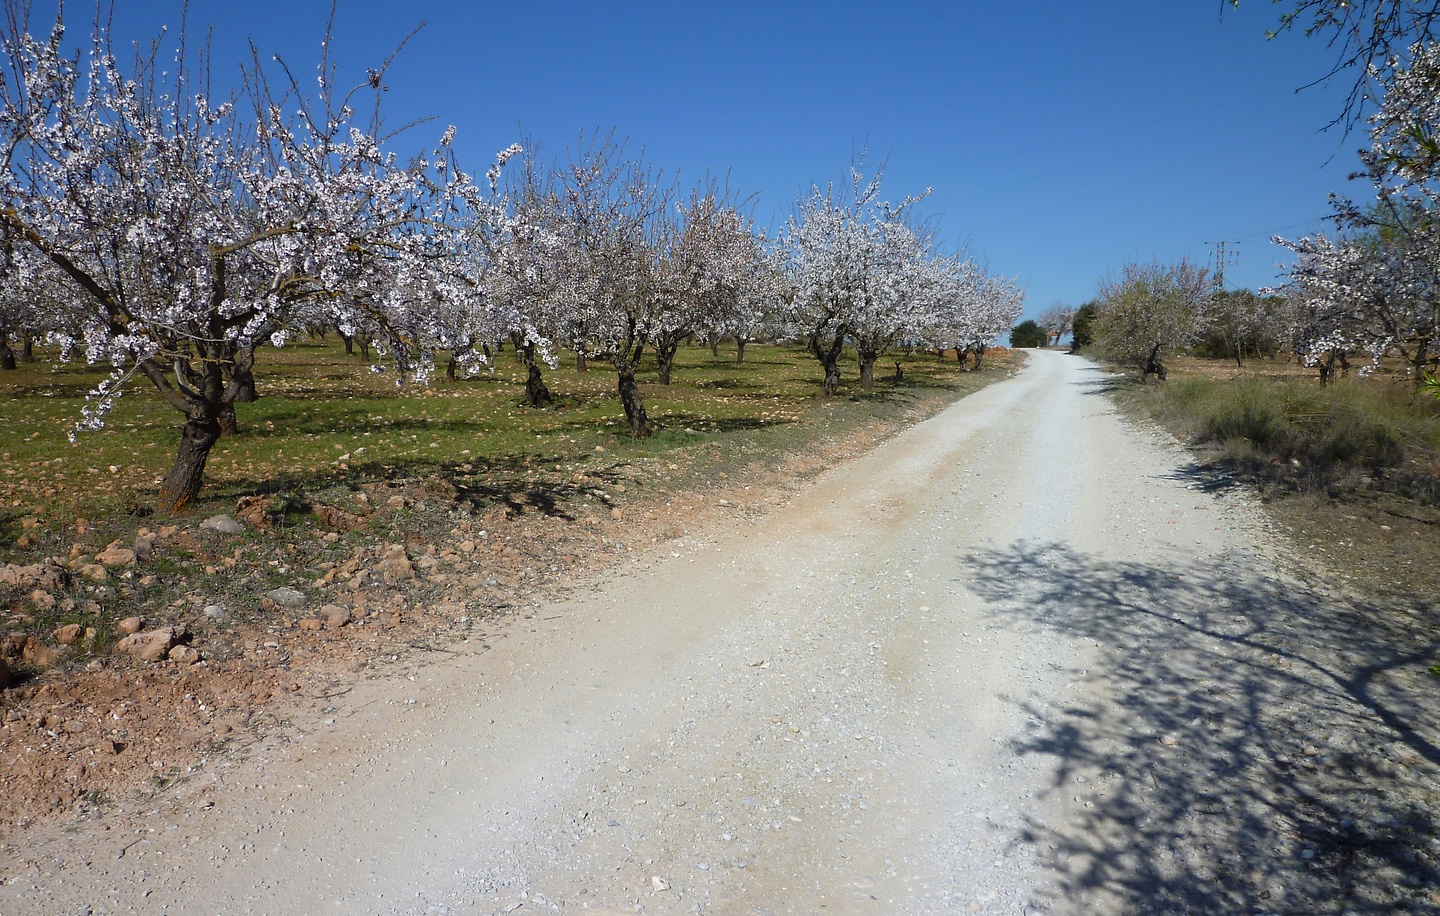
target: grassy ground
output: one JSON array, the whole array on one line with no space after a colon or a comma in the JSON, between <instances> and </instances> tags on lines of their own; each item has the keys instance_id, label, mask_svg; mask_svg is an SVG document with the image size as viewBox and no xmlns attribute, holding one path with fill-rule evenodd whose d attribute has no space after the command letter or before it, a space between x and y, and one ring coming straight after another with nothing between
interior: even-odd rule
<instances>
[{"instance_id":1,"label":"grassy ground","mask_svg":"<svg viewBox=\"0 0 1440 916\"><path fill-rule=\"evenodd\" d=\"M1199 452L1204 466L1258 487L1275 519L1290 530L1295 542L1339 579L1368 594L1417 608L1440 603L1440 586L1433 574L1440 560L1440 400L1415 391L1405 380L1385 376L1342 379L1323 389L1315 377L1284 363L1256 361L1243 370L1219 361L1180 360L1166 384L1143 386L1128 380L1117 383L1117 396L1132 408L1150 415Z\"/></svg>"},{"instance_id":2,"label":"grassy ground","mask_svg":"<svg viewBox=\"0 0 1440 916\"><path fill-rule=\"evenodd\" d=\"M257 373L262 400L239 406L241 434L221 441L212 454L202 499L231 500L237 495L409 470L451 470L461 473L577 460L603 449L629 458L662 454L702 436L766 441L786 428L828 413L881 408L910 390L932 386L965 388L971 377L931 357L910 358L905 381L882 380L864 408L846 407L846 398L826 402L816 397L820 378L814 361L794 348L751 346L741 367L728 351L714 359L705 348L682 350L673 386L660 386L642 373L641 382L657 435L640 443L626 436L613 372L601 364L582 374L567 365L546 373L559 404L544 411L522 405L523 372L507 353L498 355L494 372L452 383L434 378L428 387L399 387L332 345L303 344L265 354ZM7 429L0 506L11 516L39 512L56 518L121 511L145 513L174 455L179 415L162 403L143 380L134 381L102 432L82 433L74 445L67 438L100 372L74 365L57 368L40 361L0 375L0 427Z\"/></svg>"}]
</instances>

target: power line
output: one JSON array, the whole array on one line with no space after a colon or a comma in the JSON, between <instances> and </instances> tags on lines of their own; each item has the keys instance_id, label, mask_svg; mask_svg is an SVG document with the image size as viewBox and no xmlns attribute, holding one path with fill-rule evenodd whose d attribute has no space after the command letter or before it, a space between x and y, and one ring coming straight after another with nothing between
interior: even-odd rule
<instances>
[{"instance_id":1,"label":"power line","mask_svg":"<svg viewBox=\"0 0 1440 916\"><path fill-rule=\"evenodd\" d=\"M1281 232L1310 225L1316 223L1333 219L1333 216L1327 215L1308 220L1298 223L1268 231L1257 232L1246 235L1238 236L1239 240L1253 239L1259 237L1269 238Z\"/></svg>"}]
</instances>

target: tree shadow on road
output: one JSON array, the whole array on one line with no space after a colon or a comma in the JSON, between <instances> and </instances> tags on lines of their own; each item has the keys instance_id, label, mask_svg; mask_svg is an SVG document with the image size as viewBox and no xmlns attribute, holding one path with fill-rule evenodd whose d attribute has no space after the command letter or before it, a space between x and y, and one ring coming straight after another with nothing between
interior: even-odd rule
<instances>
[{"instance_id":1,"label":"tree shadow on road","mask_svg":"<svg viewBox=\"0 0 1440 916\"><path fill-rule=\"evenodd\" d=\"M1047 855L1059 881L1057 903L1081 912L1100 907L1127 912L1440 913L1440 719L1440 682L1426 670L1438 660L1436 623L1343 601L1265 573L1253 557L1199 559L1171 566L1101 561L1059 544L1022 543L966 557L971 590L991 603L993 611L1096 644L1083 700L1064 708L1027 703L1030 729L1017 750L1053 763L1052 802L1073 810L1049 824L1033 822L1030 837Z\"/></svg>"}]
</instances>

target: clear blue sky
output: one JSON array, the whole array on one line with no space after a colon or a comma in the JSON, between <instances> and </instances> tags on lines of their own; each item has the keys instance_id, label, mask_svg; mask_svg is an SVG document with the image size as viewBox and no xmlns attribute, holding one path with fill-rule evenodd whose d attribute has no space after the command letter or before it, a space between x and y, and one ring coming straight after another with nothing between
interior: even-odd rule
<instances>
[{"instance_id":1,"label":"clear blue sky","mask_svg":"<svg viewBox=\"0 0 1440 916\"><path fill-rule=\"evenodd\" d=\"M428 145L451 122L472 172L524 131L557 153L584 128L615 128L655 164L696 179L708 169L731 175L731 187L758 195L757 216L776 225L790 202L809 182L841 178L854 150L868 143L871 161L888 157L887 189L894 198L932 186L926 206L949 244L967 241L997 272L1020 277L1031 315L1058 301L1076 305L1092 297L1099 277L1129 260L1209 259L1212 240L1239 241L1238 262L1227 271L1227 285L1257 287L1273 282L1284 253L1267 241L1271 233L1297 234L1321 228L1329 191L1364 195L1347 181L1363 136L1320 130L1338 110L1345 86L1295 91L1327 70L1332 57L1322 42L1294 34L1267 41L1264 32L1284 6L1253 0L1220 18L1222 0L1117 0L1113 2L891 3L455 2L339 0L335 47L343 72L356 81L418 23L427 23L393 66L387 103L392 124L431 114L437 122L416 127L404 147ZM246 38L312 74L329 7L326 2L191 0L190 33L214 25L217 76L243 57ZM116 36L133 40L179 22L179 0L120 0ZM71 0L73 37L87 24L87 4Z\"/></svg>"}]
</instances>

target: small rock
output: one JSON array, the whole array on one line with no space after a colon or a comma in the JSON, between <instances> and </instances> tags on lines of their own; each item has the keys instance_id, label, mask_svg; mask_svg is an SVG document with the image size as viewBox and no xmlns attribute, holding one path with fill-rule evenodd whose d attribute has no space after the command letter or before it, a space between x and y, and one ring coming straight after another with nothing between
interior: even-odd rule
<instances>
[{"instance_id":1,"label":"small rock","mask_svg":"<svg viewBox=\"0 0 1440 916\"><path fill-rule=\"evenodd\" d=\"M176 645L171 647L168 653L169 659L176 662L186 664L193 664L199 661L201 657L199 651L190 646L186 645Z\"/></svg>"},{"instance_id":2,"label":"small rock","mask_svg":"<svg viewBox=\"0 0 1440 916\"><path fill-rule=\"evenodd\" d=\"M399 548L399 554L394 553L395 548L392 547L386 558L375 565L374 570L388 585L416 578L414 566L405 555L403 548Z\"/></svg>"},{"instance_id":3,"label":"small rock","mask_svg":"<svg viewBox=\"0 0 1440 916\"><path fill-rule=\"evenodd\" d=\"M466 554L470 554L474 552L476 548L476 543L472 540L466 540L461 542L457 545L457 549L461 552Z\"/></svg>"},{"instance_id":4,"label":"small rock","mask_svg":"<svg viewBox=\"0 0 1440 916\"><path fill-rule=\"evenodd\" d=\"M80 564L77 571L84 577L97 581L103 581L108 580L109 574L103 565L96 563L89 563L85 564Z\"/></svg>"},{"instance_id":5,"label":"small rock","mask_svg":"<svg viewBox=\"0 0 1440 916\"><path fill-rule=\"evenodd\" d=\"M278 607L290 610L297 610L304 607L306 603L306 596L298 590L287 586L283 586L265 593L264 597L268 599Z\"/></svg>"},{"instance_id":6,"label":"small rock","mask_svg":"<svg viewBox=\"0 0 1440 916\"><path fill-rule=\"evenodd\" d=\"M41 669L53 667L61 661L62 657L58 651L45 645L33 637L26 638L20 653L22 660L29 664Z\"/></svg>"},{"instance_id":7,"label":"small rock","mask_svg":"<svg viewBox=\"0 0 1440 916\"><path fill-rule=\"evenodd\" d=\"M208 619L217 621L226 619L228 615L226 608L218 604L211 604L204 608L203 613Z\"/></svg>"},{"instance_id":8,"label":"small rock","mask_svg":"<svg viewBox=\"0 0 1440 916\"><path fill-rule=\"evenodd\" d=\"M1178 745L1178 738L1172 734L1167 734L1160 737L1159 741L1163 746L1170 747L1174 747Z\"/></svg>"},{"instance_id":9,"label":"small rock","mask_svg":"<svg viewBox=\"0 0 1440 916\"><path fill-rule=\"evenodd\" d=\"M324 618L327 628L332 629L338 629L352 622L352 611L342 606L331 604L322 607L319 612L320 616Z\"/></svg>"},{"instance_id":10,"label":"small rock","mask_svg":"<svg viewBox=\"0 0 1440 916\"><path fill-rule=\"evenodd\" d=\"M606 452L605 446L598 445L593 449L597 453L602 453Z\"/></svg>"},{"instance_id":11,"label":"small rock","mask_svg":"<svg viewBox=\"0 0 1440 916\"><path fill-rule=\"evenodd\" d=\"M312 632L321 630L324 626L324 622L318 618L311 617L299 620L298 627L303 631Z\"/></svg>"},{"instance_id":12,"label":"small rock","mask_svg":"<svg viewBox=\"0 0 1440 916\"><path fill-rule=\"evenodd\" d=\"M132 549L137 558L141 560L149 560L154 554L155 535L141 535L136 538L133 544Z\"/></svg>"},{"instance_id":13,"label":"small rock","mask_svg":"<svg viewBox=\"0 0 1440 916\"><path fill-rule=\"evenodd\" d=\"M661 892L668 891L672 886L660 876L652 876L651 881L652 886L656 892Z\"/></svg>"},{"instance_id":14,"label":"small rock","mask_svg":"<svg viewBox=\"0 0 1440 916\"><path fill-rule=\"evenodd\" d=\"M54 636L57 642L63 645L73 645L81 640L85 631L81 625L77 624L68 624L57 628L54 632Z\"/></svg>"},{"instance_id":15,"label":"small rock","mask_svg":"<svg viewBox=\"0 0 1440 916\"><path fill-rule=\"evenodd\" d=\"M207 519L200 523L200 529L212 530L222 534L231 535L236 535L241 533L245 530L243 525L229 515L218 515ZM162 527L162 535L164 530Z\"/></svg>"},{"instance_id":16,"label":"small rock","mask_svg":"<svg viewBox=\"0 0 1440 916\"><path fill-rule=\"evenodd\" d=\"M37 589L30 593L30 598L37 610L44 611L50 611L55 607L56 601L53 595L46 591Z\"/></svg>"},{"instance_id":17,"label":"small rock","mask_svg":"<svg viewBox=\"0 0 1440 916\"><path fill-rule=\"evenodd\" d=\"M127 636L138 633L142 627L142 620L139 616L122 619L117 624L117 630L122 634Z\"/></svg>"},{"instance_id":18,"label":"small rock","mask_svg":"<svg viewBox=\"0 0 1440 916\"><path fill-rule=\"evenodd\" d=\"M617 507L618 508L612 508L610 514L612 519L619 520L623 520L623 513L621 509Z\"/></svg>"},{"instance_id":19,"label":"small rock","mask_svg":"<svg viewBox=\"0 0 1440 916\"><path fill-rule=\"evenodd\" d=\"M138 558L135 551L116 544L112 544L95 556L95 560L107 567L116 566L129 566L134 564Z\"/></svg>"},{"instance_id":20,"label":"small rock","mask_svg":"<svg viewBox=\"0 0 1440 916\"><path fill-rule=\"evenodd\" d=\"M385 503L388 508L397 509L402 509L406 507L407 502L404 496L396 495L388 498Z\"/></svg>"},{"instance_id":21,"label":"small rock","mask_svg":"<svg viewBox=\"0 0 1440 916\"><path fill-rule=\"evenodd\" d=\"M159 661L164 658L184 632L175 627L163 627L152 630L134 633L119 641L116 646L117 652L148 661Z\"/></svg>"}]
</instances>

